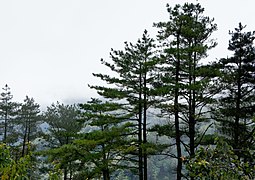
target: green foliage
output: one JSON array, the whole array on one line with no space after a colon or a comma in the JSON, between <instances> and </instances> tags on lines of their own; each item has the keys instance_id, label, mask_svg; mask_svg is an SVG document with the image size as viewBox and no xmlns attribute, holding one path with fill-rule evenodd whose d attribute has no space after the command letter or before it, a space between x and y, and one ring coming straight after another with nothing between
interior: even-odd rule
<instances>
[{"instance_id":1,"label":"green foliage","mask_svg":"<svg viewBox=\"0 0 255 180\"><path fill-rule=\"evenodd\" d=\"M155 80L153 76L153 71L158 60L155 56L154 52L155 46L154 39L150 38L146 29L141 39L138 40L136 44L125 42L124 50L111 50L110 55L112 62L112 64L102 59L102 64L109 68L116 76L112 76L98 73L100 74L93 73L94 76L99 78L107 83L112 85L111 88L107 87L99 86L89 86L92 88L96 89L99 94L106 98L116 100L121 100L122 104L128 102L126 106L134 115L138 114L138 109L139 97L139 93L143 94L145 93L150 94L153 90L151 86L146 87L145 84L150 84Z\"/></svg>"},{"instance_id":2,"label":"green foliage","mask_svg":"<svg viewBox=\"0 0 255 180\"><path fill-rule=\"evenodd\" d=\"M189 172L189 176L195 179L206 179L210 180L223 179L221 180L230 179L236 180L243 179L254 179L255 175L255 166L251 165L247 162L243 162L239 160L238 156L235 155L233 148L221 139L217 139L216 146L200 147L196 154L194 158L188 159L184 159L185 165L186 163L186 168Z\"/></svg>"},{"instance_id":3,"label":"green foliage","mask_svg":"<svg viewBox=\"0 0 255 180\"><path fill-rule=\"evenodd\" d=\"M73 174L76 168L75 166L76 164L72 162L68 157L73 151L67 147L79 136L78 134L83 127L78 121L80 119L78 106L74 105L67 105L61 104L58 102L55 104L50 105L52 106L47 107L47 111L43 115L45 122L49 125L48 130L44 134L44 138L49 149L45 150L41 152L42 155L47 156L48 162L43 163L54 162L54 168L56 164L57 170L50 173L53 179L58 177L60 169L63 171L64 178L67 178L67 174ZM52 167L52 164L45 168L48 169ZM63 158L64 159L62 164L56 162L60 162ZM70 160L70 164L69 161Z\"/></svg>"},{"instance_id":4,"label":"green foliage","mask_svg":"<svg viewBox=\"0 0 255 180\"><path fill-rule=\"evenodd\" d=\"M129 136L131 132L129 128L132 127L132 123L126 121L128 117L122 112L118 112L120 105L112 102L103 102L97 99L93 99L87 103L80 105L81 109L79 115L79 125L84 124L84 127L90 132L84 131L80 131L72 141L53 149L50 149L44 153L49 156L49 162L55 162L55 166L59 169L68 169L72 174L74 179L79 179L79 177L92 178L101 177L102 175L105 177L109 177L111 173L126 166L124 156L123 149L127 150L128 144L131 142L127 140L126 136ZM55 176L58 175L58 171L56 171Z\"/></svg>"},{"instance_id":5,"label":"green foliage","mask_svg":"<svg viewBox=\"0 0 255 180\"><path fill-rule=\"evenodd\" d=\"M60 104L58 101L55 105L54 102L51 106L47 107L47 111L43 115L45 122L49 125L48 132L45 133L45 137L48 142L50 147L58 147L65 144L71 143L73 139L77 136L77 134L83 127L78 121L80 117L79 116L79 110L77 106L75 105L68 105Z\"/></svg>"},{"instance_id":6,"label":"green foliage","mask_svg":"<svg viewBox=\"0 0 255 180\"><path fill-rule=\"evenodd\" d=\"M48 176L49 174L49 180L60 180L62 175L63 175L63 173L59 165L60 164L54 164L53 162L53 169L49 171Z\"/></svg>"},{"instance_id":7,"label":"green foliage","mask_svg":"<svg viewBox=\"0 0 255 180\"><path fill-rule=\"evenodd\" d=\"M118 169L128 166L125 165L125 152L132 150L133 145L129 145L132 139L126 139L132 132L132 128L133 124L128 121L129 117L121 110L121 105L117 103L107 101L103 102L97 99L93 99L85 104L81 104L82 112L82 116L85 124L89 125L93 129L88 133L83 133L81 139L74 142L74 143L78 149L76 150L82 154L86 153L81 161L87 162L86 166L90 166L90 172L87 172L87 175L92 175L97 176L101 173L105 178ZM83 151L85 147L86 151ZM82 147L83 153L81 150Z\"/></svg>"},{"instance_id":8,"label":"green foliage","mask_svg":"<svg viewBox=\"0 0 255 180\"><path fill-rule=\"evenodd\" d=\"M10 147L5 144L0 144L0 155L1 153L0 162L0 176L2 180L7 180L11 179L14 180L29 179L29 171L31 168L31 155L29 154L16 160L12 159L10 152Z\"/></svg>"}]
</instances>

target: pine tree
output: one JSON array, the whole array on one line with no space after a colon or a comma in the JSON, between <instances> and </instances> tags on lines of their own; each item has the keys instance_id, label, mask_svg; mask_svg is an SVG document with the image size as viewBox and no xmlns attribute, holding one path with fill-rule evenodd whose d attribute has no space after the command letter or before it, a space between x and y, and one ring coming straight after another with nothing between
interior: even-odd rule
<instances>
[{"instance_id":1,"label":"pine tree","mask_svg":"<svg viewBox=\"0 0 255 180\"><path fill-rule=\"evenodd\" d=\"M45 133L49 135L49 139L47 139L48 142L50 147L58 147L72 142L76 135L82 128L78 122L77 122L79 118L79 108L75 105L67 105L56 102L58 103L54 103L47 107L47 110L44 112L43 117L45 121L49 126L48 131L50 131Z\"/></svg>"},{"instance_id":2,"label":"pine tree","mask_svg":"<svg viewBox=\"0 0 255 180\"><path fill-rule=\"evenodd\" d=\"M218 121L218 130L227 140L230 145L231 145L238 156L245 158L249 153L248 149L254 147L254 133L255 131L253 118L255 111L255 104L254 106L255 98L255 48L253 44L255 37L255 32L244 32L245 27L240 22L239 25L234 31L228 32L231 36L228 49L233 52L233 56L226 58L222 58L217 65L220 69L221 75L219 78L221 86L220 87L221 91L218 97L216 107L216 112L213 117Z\"/></svg>"},{"instance_id":3,"label":"pine tree","mask_svg":"<svg viewBox=\"0 0 255 180\"><path fill-rule=\"evenodd\" d=\"M154 80L153 73L155 65L157 62L154 52L153 53L155 47L154 40L149 37L146 30L142 38L135 44L125 42L125 51L120 51L112 50L110 54L112 60L112 64L103 60L102 59L102 63L111 69L116 75L116 77L112 77L108 75L98 74L92 74L95 76L100 78L109 84L113 85L113 87L91 86L93 88L97 90L99 94L106 98L115 100L121 103L126 104L125 108L128 112L132 114L133 118L131 119L136 119L137 123L138 131L138 145L139 179L147 179L147 157L146 148L144 149L141 147L146 147L147 141L147 112L148 108L152 105L153 100L152 96L153 88L152 84Z\"/></svg>"},{"instance_id":4,"label":"pine tree","mask_svg":"<svg viewBox=\"0 0 255 180\"><path fill-rule=\"evenodd\" d=\"M79 108L75 105L68 105L60 104L58 101L55 105L54 102L51 106L47 107L47 109L45 113L44 111L43 117L45 121L48 125L48 131L45 132L45 138L47 142L48 148L49 146L52 150L53 151L49 150L49 151L45 153L50 156L54 156L54 149L57 149L65 145L67 145L71 143L76 139L78 134L81 130L83 127L78 123L79 117ZM61 166L62 169L64 173L64 180L68 179L68 172L71 179L72 178L74 169L75 169L74 164L67 162ZM62 154L55 157L53 158L60 158L60 156L64 156L67 154Z\"/></svg>"},{"instance_id":5,"label":"pine tree","mask_svg":"<svg viewBox=\"0 0 255 180\"><path fill-rule=\"evenodd\" d=\"M40 122L40 117L39 115L40 111L39 107L40 108L39 104L35 103L34 99L27 96L26 97L24 100L24 103L22 104L20 110L19 108L18 114L16 118L16 125L18 125L22 141L22 148L21 157L23 157L28 154L28 147L32 142L34 140L38 137L39 129L40 131L39 125L41 121Z\"/></svg>"},{"instance_id":6,"label":"pine tree","mask_svg":"<svg viewBox=\"0 0 255 180\"><path fill-rule=\"evenodd\" d=\"M95 168L90 168L90 172L87 172L87 177L90 174L97 174L96 172L101 172L104 180L109 180L112 174L116 171L122 169L129 170L127 169L133 170L132 166L133 162L131 157L127 154L134 151L135 147L132 143L133 139L132 136L134 135L133 130L133 124L128 121L130 117L126 114L119 110L121 109L120 104L112 102L103 102L97 99L93 99L85 104L81 104L82 113L81 118L85 125L90 128L89 132L82 133L82 139L75 141L74 144L78 146L78 150L82 155L82 149L85 148L86 160L80 158L80 160L85 162L85 167L82 169L87 169L86 166L94 167Z\"/></svg>"},{"instance_id":7,"label":"pine tree","mask_svg":"<svg viewBox=\"0 0 255 180\"><path fill-rule=\"evenodd\" d=\"M84 127L84 129L78 133L72 143L66 144L54 149L50 150L51 161L58 161L58 164L62 170L69 164L72 164L72 172L73 176L69 178L77 179L92 178L99 178L103 177L104 180L109 180L115 173L121 169L127 170L135 170L133 163L133 157L128 154L131 152L135 152L136 149L135 144L132 144L133 140L132 136L133 134L133 124L126 121L130 118L123 111L119 111L121 106L118 103L106 102L96 99L92 99L92 100L80 105L81 109L79 123L80 127ZM65 177L65 171L64 173L64 179Z\"/></svg>"},{"instance_id":8,"label":"pine tree","mask_svg":"<svg viewBox=\"0 0 255 180\"><path fill-rule=\"evenodd\" d=\"M3 128L3 142L6 143L10 144L14 143L17 139L14 133L13 127L14 127L13 119L14 119L17 113L17 109L19 105L18 103L12 102L13 95L11 94L10 87L6 84L4 88L3 89L2 87L3 91L1 94L0 110L1 122L3 125L2 130Z\"/></svg>"},{"instance_id":9,"label":"pine tree","mask_svg":"<svg viewBox=\"0 0 255 180\"><path fill-rule=\"evenodd\" d=\"M212 75L208 76L206 70L201 64L201 60L207 55L207 51L212 48L217 44L209 39L212 32L216 30L216 26L210 18L203 15L204 9L198 4L186 3L182 6L177 4L174 8L168 7L168 11L170 15L168 22L161 22L154 25L160 29L159 31L158 38L161 43L162 51L161 60L162 58L162 67L160 71L161 81L162 85L161 92L163 99L160 105L163 111L169 115L174 117L174 137L177 151L176 156L178 162L177 165L177 179L181 179L182 175L182 146L190 156L194 156L196 147L199 145L203 135L199 135L197 129L201 121L205 120L204 114L206 110L204 108L214 94L207 92L210 81ZM181 139L185 137L184 134L189 140L189 144L187 144ZM169 130L172 131L172 125L170 124ZM166 133L172 135L173 133Z\"/></svg>"}]
</instances>

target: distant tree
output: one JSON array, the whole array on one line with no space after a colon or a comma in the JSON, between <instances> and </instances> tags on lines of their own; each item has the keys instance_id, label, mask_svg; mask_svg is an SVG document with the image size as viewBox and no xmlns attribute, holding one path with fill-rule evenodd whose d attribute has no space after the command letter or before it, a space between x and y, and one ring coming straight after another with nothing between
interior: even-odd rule
<instances>
[{"instance_id":1,"label":"distant tree","mask_svg":"<svg viewBox=\"0 0 255 180\"><path fill-rule=\"evenodd\" d=\"M17 109L19 105L18 103L12 102L13 95L11 93L9 86L8 87L7 83L3 89L2 87L3 91L1 94L0 100L0 110L1 122L1 126L3 123L3 126L1 127L3 130L3 142L6 143L12 143L16 141L17 140L17 136L16 138L13 128L14 127L13 120L15 117L17 113Z\"/></svg>"},{"instance_id":2,"label":"distant tree","mask_svg":"<svg viewBox=\"0 0 255 180\"><path fill-rule=\"evenodd\" d=\"M12 119L12 123L14 128L11 134L13 137L13 134L17 135L17 141L12 144L10 149L13 159L17 160L21 158L21 157L25 157L29 155L30 159L30 165L27 171L29 171L28 176L29 178L36 179L38 178L38 172L39 174L37 163L38 163L36 155L34 153L37 149L38 145L35 140L40 136L40 124L41 124L39 104L35 103L34 99L27 96L26 97L23 103L20 103L19 110L18 108L17 113L14 119Z\"/></svg>"},{"instance_id":3,"label":"distant tree","mask_svg":"<svg viewBox=\"0 0 255 180\"><path fill-rule=\"evenodd\" d=\"M26 97L23 104L21 104L21 108L19 109L18 114L16 118L16 123L19 127L19 129L22 141L22 149L21 156L24 157L24 156L29 153L27 152L28 146L34 140L38 137L38 133L40 129L39 126L41 122L40 120L41 120L39 115L40 111L40 107L39 104L35 103L34 99L27 96Z\"/></svg>"},{"instance_id":4,"label":"distant tree","mask_svg":"<svg viewBox=\"0 0 255 180\"><path fill-rule=\"evenodd\" d=\"M61 104L58 102L55 104L53 104L47 108L46 112L44 112L43 117L43 118L48 125L47 131L45 133L45 137L47 142L47 146L51 149L59 148L60 147L64 145L69 144L73 142L73 140L77 138L78 132L80 132L83 127L78 123L79 117L79 108L75 105L67 105ZM68 172L70 176L70 178L72 178L73 166L72 164L67 162L67 163L62 166L62 168L64 172L64 180L68 179ZM51 156L53 152L50 150L45 153L49 156Z\"/></svg>"},{"instance_id":5,"label":"distant tree","mask_svg":"<svg viewBox=\"0 0 255 180\"><path fill-rule=\"evenodd\" d=\"M158 38L161 43L162 51L161 55L162 63L160 70L161 88L161 92L163 99L159 105L164 113L171 117L173 116L174 120L174 127L171 122L168 126L168 131L173 131L163 133L163 135L169 135L174 136L177 151L176 156L178 162L177 165L177 179L181 179L182 175L182 151L185 150L190 156L194 156L196 147L199 145L204 133L200 134L198 130L199 125L205 121L205 105L210 102L211 98L215 93L209 92L208 88L210 84L210 76L214 76L212 73L202 66L201 60L207 55L207 51L215 46L217 44L212 40L210 40L210 36L216 29L216 24L213 23L214 20L203 15L204 11L200 4L186 3L183 5L177 5L173 8L168 5L167 9L170 16L168 22L161 22L154 25L161 30L159 30ZM182 140L185 137L189 139L189 143L188 144Z\"/></svg>"},{"instance_id":6,"label":"distant tree","mask_svg":"<svg viewBox=\"0 0 255 180\"><path fill-rule=\"evenodd\" d=\"M78 123L79 117L79 108L75 105L65 105L58 102L55 105L54 102L51 106L47 107L47 111L43 113L45 122L49 125L48 130L50 132L45 132L49 135L48 138L50 139L47 139L50 147L52 147L52 148L61 146L65 144L71 143L73 139L75 139L76 135L82 128L82 126Z\"/></svg>"},{"instance_id":7,"label":"distant tree","mask_svg":"<svg viewBox=\"0 0 255 180\"><path fill-rule=\"evenodd\" d=\"M217 65L220 69L221 75L219 78L221 92L218 96L215 111L214 117L218 124L218 129L221 135L225 137L227 141L233 148L236 154L240 157L247 159L246 155L250 148L254 150L254 145L255 141L254 137L255 129L255 124L253 119L255 112L255 48L254 46L255 32L244 32L245 27L240 22L239 25L234 32L230 31L231 38L228 49L233 52L232 57L222 58ZM253 162L253 159L249 160Z\"/></svg>"}]
</instances>

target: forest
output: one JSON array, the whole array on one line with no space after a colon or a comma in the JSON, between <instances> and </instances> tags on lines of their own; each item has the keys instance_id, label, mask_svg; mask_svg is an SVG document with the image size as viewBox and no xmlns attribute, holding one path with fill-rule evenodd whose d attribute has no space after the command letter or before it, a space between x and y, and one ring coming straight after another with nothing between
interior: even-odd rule
<instances>
[{"instance_id":1,"label":"forest","mask_svg":"<svg viewBox=\"0 0 255 180\"><path fill-rule=\"evenodd\" d=\"M210 61L208 59L208 52L217 46L217 41L211 37L217 29L217 25L212 18L205 15L205 10L200 4L186 3L173 6L167 5L168 21L164 22L154 22L153 26L157 29L157 36L153 38L146 29L136 42L124 42L122 50L110 49L110 60L101 59L102 66L109 70L110 74L94 73L93 76L101 80L102 84L90 84L89 88L98 93L98 97L91 97L89 101L75 104L66 104L55 102L48 106L45 111L40 111L40 106L32 97L26 96L23 102L15 102L10 88L7 84L2 89L0 96L0 176L2 180L41 179L60 180L90 180L94 179L113 180L136 180L207 179L237 179L255 179L255 48L253 42L255 38L255 32L246 31L246 26L239 22L236 27L229 31L229 44L227 48L230 53L230 57L219 57Z\"/></svg>"}]
</instances>

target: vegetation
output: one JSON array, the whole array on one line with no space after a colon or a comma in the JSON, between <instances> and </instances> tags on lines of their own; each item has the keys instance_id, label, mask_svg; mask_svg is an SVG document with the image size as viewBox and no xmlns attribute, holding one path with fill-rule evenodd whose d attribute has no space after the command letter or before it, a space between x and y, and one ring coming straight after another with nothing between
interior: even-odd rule
<instances>
[{"instance_id":1,"label":"vegetation","mask_svg":"<svg viewBox=\"0 0 255 180\"><path fill-rule=\"evenodd\" d=\"M0 160L1 164L0 165L0 176L2 180L7 180L11 179L15 180L22 179L29 179L29 170L31 167L31 159L29 154L25 156L18 159L13 159L11 156L11 154L10 147L5 144L1 143L0 146L0 151L1 155Z\"/></svg>"},{"instance_id":2,"label":"vegetation","mask_svg":"<svg viewBox=\"0 0 255 180\"><path fill-rule=\"evenodd\" d=\"M216 139L216 147L209 146L205 147L200 147L197 151L195 157L190 159L184 159L186 167L189 172L189 176L198 179L235 179L233 180L242 179L254 179L255 175L255 167L250 165L248 162L244 162L239 159L237 155L235 155L234 149L224 141L221 139Z\"/></svg>"},{"instance_id":3,"label":"vegetation","mask_svg":"<svg viewBox=\"0 0 255 180\"><path fill-rule=\"evenodd\" d=\"M231 38L228 49L233 52L232 56L211 62L205 61L208 51L216 46L216 42L210 37L217 28L214 19L204 15L205 10L199 4L187 3L183 5L167 6L170 20L153 24L159 30L156 39L152 38L146 29L136 43L125 42L123 50L110 50L110 60L101 60L102 64L110 70L109 74L96 73L92 74L105 83L89 85L91 89L96 90L101 97L77 104L67 105L57 102L52 104L43 112L33 98L26 97L23 103L12 102L12 94L7 84L2 90L0 105L0 141L0 176L2 180L13 179L71 179L75 180L84 179L138 179L142 180L155 179L255 179L255 173L255 74L255 50L253 43L255 36L254 32L245 32L245 27L240 23L234 31L230 31Z\"/></svg>"}]
</instances>

